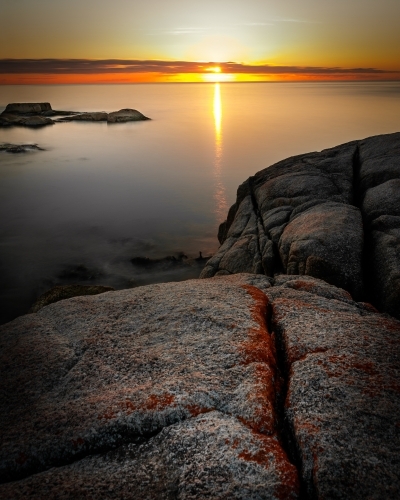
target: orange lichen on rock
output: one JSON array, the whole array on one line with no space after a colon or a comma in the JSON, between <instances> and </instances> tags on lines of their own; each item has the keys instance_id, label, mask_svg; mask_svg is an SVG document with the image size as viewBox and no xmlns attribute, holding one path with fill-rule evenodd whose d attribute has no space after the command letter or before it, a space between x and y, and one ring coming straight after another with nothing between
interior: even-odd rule
<instances>
[{"instance_id":1,"label":"orange lichen on rock","mask_svg":"<svg viewBox=\"0 0 400 500\"><path fill-rule=\"evenodd\" d=\"M276 320L281 319L287 315L287 311L296 311L296 314L299 316L301 309L310 310L316 313L326 313L331 315L332 311L328 309L320 307L314 304L306 302L300 299L288 298L289 299L280 297L274 300L273 310L273 314ZM277 308L285 307L288 310L281 314L280 314Z\"/></svg>"},{"instance_id":2,"label":"orange lichen on rock","mask_svg":"<svg viewBox=\"0 0 400 500\"><path fill-rule=\"evenodd\" d=\"M254 303L250 308L252 314L252 318L259 327L251 328L248 332L248 340L241 345L243 353L244 351L246 363L259 362L267 363L274 370L276 366L276 362L274 354L274 348L271 337L268 330L266 319L268 304L268 299L264 293L256 287L249 285L244 285L242 286L253 299Z\"/></svg>"},{"instance_id":3,"label":"orange lichen on rock","mask_svg":"<svg viewBox=\"0 0 400 500\"><path fill-rule=\"evenodd\" d=\"M175 400L175 396L169 393L165 393L161 395L150 395L147 399L143 404L139 406L139 409L148 410L161 410L173 404Z\"/></svg>"},{"instance_id":4,"label":"orange lichen on rock","mask_svg":"<svg viewBox=\"0 0 400 500\"><path fill-rule=\"evenodd\" d=\"M126 415L130 415L136 411L150 411L157 410L161 411L170 406L175 402L175 396L169 393L158 395L153 394L147 397L144 401L135 403L127 398L125 401L117 402L113 407L109 407L104 414L98 416L98 420L110 420L116 418L118 413L121 412Z\"/></svg>"},{"instance_id":5,"label":"orange lichen on rock","mask_svg":"<svg viewBox=\"0 0 400 500\"><path fill-rule=\"evenodd\" d=\"M257 431L272 434L275 430L275 407L276 391L275 384L277 380L277 375L275 349L266 321L268 304L268 299L264 293L257 288L249 285L243 285L242 288L244 288L254 301L250 308L252 314L252 318L258 326L248 330L248 339L241 344L239 348L244 355L245 364L253 364L254 368L254 390L249 396L248 402L252 409L252 415L251 419L241 417L241 421L247 426Z\"/></svg>"},{"instance_id":6,"label":"orange lichen on rock","mask_svg":"<svg viewBox=\"0 0 400 500\"><path fill-rule=\"evenodd\" d=\"M215 408L209 408L201 407L197 405L189 405L185 407L190 412L191 416L195 417L201 414L204 414L215 410Z\"/></svg>"},{"instance_id":7,"label":"orange lichen on rock","mask_svg":"<svg viewBox=\"0 0 400 500\"><path fill-rule=\"evenodd\" d=\"M238 457L243 460L250 462L254 462L268 470L272 467L276 469L280 478L280 483L276 489L276 496L280 499L297 498L299 490L299 485L298 474L295 466L290 463L286 454L276 438L257 433L253 431L254 436L258 439L253 443L257 449L254 450L244 449L239 453Z\"/></svg>"}]
</instances>

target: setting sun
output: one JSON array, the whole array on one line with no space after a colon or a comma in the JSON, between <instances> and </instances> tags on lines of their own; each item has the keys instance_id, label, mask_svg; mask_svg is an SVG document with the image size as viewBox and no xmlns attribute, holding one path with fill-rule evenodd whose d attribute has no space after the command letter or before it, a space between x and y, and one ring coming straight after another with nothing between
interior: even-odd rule
<instances>
[{"instance_id":1,"label":"setting sun","mask_svg":"<svg viewBox=\"0 0 400 500\"><path fill-rule=\"evenodd\" d=\"M207 73L204 76L204 81L209 82L218 83L222 82L231 81L235 79L234 75L233 74L223 73L221 67L219 66L213 66L206 69Z\"/></svg>"}]
</instances>

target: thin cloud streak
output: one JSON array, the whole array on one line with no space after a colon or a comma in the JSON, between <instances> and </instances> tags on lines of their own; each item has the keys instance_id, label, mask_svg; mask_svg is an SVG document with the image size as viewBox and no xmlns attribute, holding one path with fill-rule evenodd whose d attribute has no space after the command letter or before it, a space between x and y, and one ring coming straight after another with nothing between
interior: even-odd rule
<instances>
[{"instance_id":1,"label":"thin cloud streak","mask_svg":"<svg viewBox=\"0 0 400 500\"><path fill-rule=\"evenodd\" d=\"M355 68L299 66L277 66L265 64L261 65L246 64L231 62L220 63L210 62L174 61L156 60L127 60L113 59L99 60L77 59L0 59L0 74L95 74L158 73L167 74L190 73L205 73L210 66L218 65L223 73L265 75L347 75L379 75L400 73L399 71L386 70L374 68L365 68L359 67Z\"/></svg>"}]
</instances>

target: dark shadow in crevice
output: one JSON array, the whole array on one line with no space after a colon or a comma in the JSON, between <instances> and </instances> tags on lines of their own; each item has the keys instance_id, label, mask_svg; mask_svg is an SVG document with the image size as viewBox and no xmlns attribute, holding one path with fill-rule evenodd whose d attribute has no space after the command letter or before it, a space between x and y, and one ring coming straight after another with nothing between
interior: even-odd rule
<instances>
[{"instance_id":1,"label":"dark shadow in crevice","mask_svg":"<svg viewBox=\"0 0 400 500\"><path fill-rule=\"evenodd\" d=\"M286 347L281 329L274 319L273 312L271 304L268 304L267 315L267 324L269 332L271 333L275 348L277 365L277 373L276 394L275 409L277 417L277 431L281 444L287 455L291 463L297 468L300 485L300 489L299 500L315 500L317 497L313 483L307 483L304 479L301 452L298 446L293 428L287 416L285 409L285 404L288 392L290 380L290 367L287 360L286 351Z\"/></svg>"},{"instance_id":2,"label":"dark shadow in crevice","mask_svg":"<svg viewBox=\"0 0 400 500\"><path fill-rule=\"evenodd\" d=\"M361 191L360 173L361 169L360 146L358 143L353 158L353 200L352 204L359 209L362 217L363 231L363 250L361 264L363 287L362 297L358 298L358 300L371 303L377 308L377 302L373 292L374 288L373 267L371 263L371 254L368 249L373 248L373 243L371 240L371 233L368 222L362 209L362 206L365 193Z\"/></svg>"}]
</instances>

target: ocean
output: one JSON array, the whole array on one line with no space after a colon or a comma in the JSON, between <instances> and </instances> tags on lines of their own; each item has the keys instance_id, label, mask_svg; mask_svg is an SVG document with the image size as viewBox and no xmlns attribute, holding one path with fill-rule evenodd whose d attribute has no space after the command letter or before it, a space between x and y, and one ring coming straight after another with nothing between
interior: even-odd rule
<instances>
[{"instance_id":1,"label":"ocean","mask_svg":"<svg viewBox=\"0 0 400 500\"><path fill-rule=\"evenodd\" d=\"M0 152L0 323L25 313L40 294L59 283L105 284L120 289L152 283L198 277L204 261L195 258L209 256L218 249L217 230L235 199L237 187L251 175L286 157L335 146L341 143L374 135L400 131L400 82L372 82L327 83L244 83L0 86L0 113L9 102L50 102L53 109L80 111L115 111L125 107L137 109L152 120L121 124L62 122L42 129L15 128L0 129L0 143L37 144L44 150L17 154ZM160 260L139 265L137 257Z\"/></svg>"}]
</instances>

